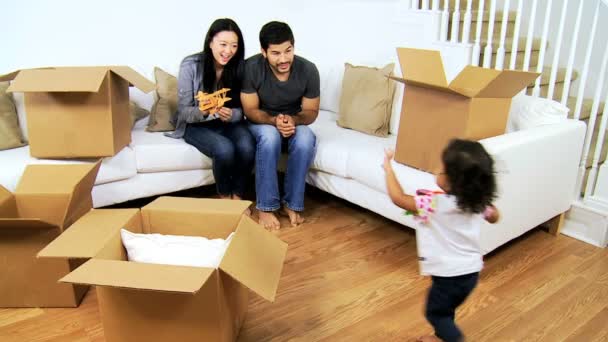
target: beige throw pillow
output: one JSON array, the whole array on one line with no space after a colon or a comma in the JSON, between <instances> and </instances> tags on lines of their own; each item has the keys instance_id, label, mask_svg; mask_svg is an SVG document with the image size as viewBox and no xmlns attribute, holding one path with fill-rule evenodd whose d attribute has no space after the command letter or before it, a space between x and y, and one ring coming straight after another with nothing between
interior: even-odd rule
<instances>
[{"instance_id":1,"label":"beige throw pillow","mask_svg":"<svg viewBox=\"0 0 608 342\"><path fill-rule=\"evenodd\" d=\"M10 82L0 82L0 150L4 150L24 146L25 144L20 130L16 108L11 95L6 92Z\"/></svg>"},{"instance_id":2,"label":"beige throw pillow","mask_svg":"<svg viewBox=\"0 0 608 342\"><path fill-rule=\"evenodd\" d=\"M392 75L394 68L394 63L389 64L382 68L383 69L361 66L354 66L346 62L344 76L342 83L342 92L340 100L339 118L337 122L339 126L356 130L371 135L384 137L388 136L390 118L392 107L393 97L395 90L395 82L387 77Z\"/></svg>"},{"instance_id":3,"label":"beige throw pillow","mask_svg":"<svg viewBox=\"0 0 608 342\"><path fill-rule=\"evenodd\" d=\"M156 101L152 107L149 121L147 131L157 132L160 131L171 131L175 129L172 123L171 125L171 120L177 109L177 78L174 76L155 66L154 72L156 83Z\"/></svg>"},{"instance_id":4,"label":"beige throw pillow","mask_svg":"<svg viewBox=\"0 0 608 342\"><path fill-rule=\"evenodd\" d=\"M131 127L133 127L136 121L137 121L149 115L150 113L149 111L141 107L131 100L129 103L129 112L131 120Z\"/></svg>"}]
</instances>

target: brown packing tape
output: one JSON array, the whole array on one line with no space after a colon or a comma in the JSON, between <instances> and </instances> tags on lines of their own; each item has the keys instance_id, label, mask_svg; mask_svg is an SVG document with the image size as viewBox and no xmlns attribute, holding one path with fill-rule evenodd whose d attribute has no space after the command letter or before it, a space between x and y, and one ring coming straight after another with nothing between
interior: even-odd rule
<instances>
[{"instance_id":1,"label":"brown packing tape","mask_svg":"<svg viewBox=\"0 0 608 342\"><path fill-rule=\"evenodd\" d=\"M220 265L222 270L259 295L269 301L274 301L287 250L287 244L259 225L247 216L243 216Z\"/></svg>"},{"instance_id":2,"label":"brown packing tape","mask_svg":"<svg viewBox=\"0 0 608 342\"><path fill-rule=\"evenodd\" d=\"M141 263L117 260L91 259L59 281L69 283L133 289L191 294L196 293L217 270L211 268L191 267Z\"/></svg>"}]
</instances>

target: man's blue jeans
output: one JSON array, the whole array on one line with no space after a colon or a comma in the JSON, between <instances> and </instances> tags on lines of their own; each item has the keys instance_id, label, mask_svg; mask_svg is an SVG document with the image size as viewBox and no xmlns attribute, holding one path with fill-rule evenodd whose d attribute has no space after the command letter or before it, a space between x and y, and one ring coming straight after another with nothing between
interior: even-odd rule
<instances>
[{"instance_id":1,"label":"man's blue jeans","mask_svg":"<svg viewBox=\"0 0 608 342\"><path fill-rule=\"evenodd\" d=\"M287 138L283 138L275 126L264 124L254 124L249 121L248 126L256 142L255 173L257 209L263 211L273 211L279 209L282 201L289 209L296 211L304 211L304 203L305 181L308 170L313 160L316 150L316 137L310 128L305 125L297 125L295 134ZM286 150L288 157L287 168L284 181L284 196L282 200L279 193L277 167L282 149Z\"/></svg>"}]
</instances>

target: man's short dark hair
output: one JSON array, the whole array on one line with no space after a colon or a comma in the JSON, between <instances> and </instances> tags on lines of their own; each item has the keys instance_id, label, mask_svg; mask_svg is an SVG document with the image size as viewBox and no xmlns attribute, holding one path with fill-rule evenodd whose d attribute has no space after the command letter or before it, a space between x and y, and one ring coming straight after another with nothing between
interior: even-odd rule
<instances>
[{"instance_id":1,"label":"man's short dark hair","mask_svg":"<svg viewBox=\"0 0 608 342\"><path fill-rule=\"evenodd\" d=\"M275 21L271 21L263 26L260 32L259 38L262 49L266 51L270 44L281 44L288 41L294 46L294 37L292 32L290 28L286 23Z\"/></svg>"}]
</instances>

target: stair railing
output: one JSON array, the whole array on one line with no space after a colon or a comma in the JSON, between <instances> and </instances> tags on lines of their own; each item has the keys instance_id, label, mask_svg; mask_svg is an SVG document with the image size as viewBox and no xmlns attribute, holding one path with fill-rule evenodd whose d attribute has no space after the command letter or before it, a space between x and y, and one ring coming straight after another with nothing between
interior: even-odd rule
<instances>
[{"instance_id":1,"label":"stair railing","mask_svg":"<svg viewBox=\"0 0 608 342\"><path fill-rule=\"evenodd\" d=\"M548 68L549 74L546 93L541 91L541 81L545 83L546 78L539 77L534 84L531 95L558 99L564 105L572 105L571 112L573 118L580 119L584 101L586 87L595 86L587 127L587 132L579 168L579 177L576 191L584 201L594 194L602 158L603 141L608 127L608 89L605 95L604 114L598 119L603 89L608 88L608 42L601 42L607 46L594 46L597 33L600 9L608 10L608 0L579 0L574 2L565 0L550 0L411 0L412 8L439 11L441 27L439 40L445 42L470 44L472 48L471 64L487 67L531 70L543 73L545 60L548 59L548 40L552 43L552 56ZM571 82L576 62L581 73L575 100L569 101ZM565 75L561 97L557 90L558 74L560 68L565 66ZM594 5L593 20L584 22L583 18L584 6ZM518 53L522 50L520 46L520 33L525 33L525 45L523 49L523 62L518 62ZM511 45L507 40L509 35L509 19L514 20ZM593 154L585 189L583 186L590 154ZM599 123L599 131L593 152L591 152L593 134L596 130ZM581 43L587 43L584 55L576 57ZM597 75L595 84L588 83L589 72ZM494 43L496 20L501 20L498 34ZM594 50L600 51L603 47L605 54L594 56ZM540 33L540 47L536 48L535 39ZM538 61L532 65L532 59L537 50ZM581 36L582 24L589 33ZM502 6L502 15L497 14L497 5ZM565 32L572 33L571 39L565 38ZM568 58L560 64L560 56ZM602 55L601 67L596 64ZM505 59L510 50L510 61ZM495 59L492 55L497 44ZM595 66L591 67L592 55ZM608 208L608 197L605 201Z\"/></svg>"}]
</instances>

